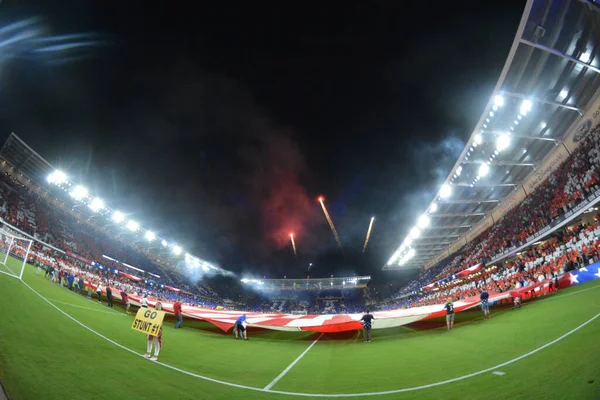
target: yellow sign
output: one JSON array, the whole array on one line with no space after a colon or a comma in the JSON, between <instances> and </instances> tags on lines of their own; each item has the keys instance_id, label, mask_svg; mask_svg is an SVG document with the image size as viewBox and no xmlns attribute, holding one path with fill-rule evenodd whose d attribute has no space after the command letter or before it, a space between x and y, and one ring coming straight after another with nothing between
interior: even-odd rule
<instances>
[{"instance_id":1,"label":"yellow sign","mask_svg":"<svg viewBox=\"0 0 600 400\"><path fill-rule=\"evenodd\" d=\"M132 329L138 331L151 335L158 335L163 323L165 312L163 311L147 308L143 307L139 309L132 325Z\"/></svg>"}]
</instances>

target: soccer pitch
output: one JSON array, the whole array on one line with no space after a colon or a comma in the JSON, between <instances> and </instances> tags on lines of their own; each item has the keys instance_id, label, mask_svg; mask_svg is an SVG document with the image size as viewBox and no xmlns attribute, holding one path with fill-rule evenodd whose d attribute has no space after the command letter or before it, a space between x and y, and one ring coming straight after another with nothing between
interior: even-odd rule
<instances>
[{"instance_id":1,"label":"soccer pitch","mask_svg":"<svg viewBox=\"0 0 600 400\"><path fill-rule=\"evenodd\" d=\"M27 266L22 281L0 274L0 296L2 303L0 330L0 380L12 400L26 399L115 398L148 399L288 399L301 396L309 398L337 396L361 398L410 399L467 399L471 398L510 399L529 397L571 399L600 399L600 280L568 289L542 300L527 304L520 310L492 308L492 319L484 322L479 311L459 313L454 331L447 332L439 321L373 332L373 343L363 343L358 335L323 335L306 332L289 333L268 331L250 332L248 342L238 341L203 322L185 321L184 329L174 330L172 321L167 321L163 330L163 346L158 363L143 358L146 348L144 335L130 329L133 317L117 307L112 309L60 287L37 274L32 266Z\"/></svg>"}]
</instances>

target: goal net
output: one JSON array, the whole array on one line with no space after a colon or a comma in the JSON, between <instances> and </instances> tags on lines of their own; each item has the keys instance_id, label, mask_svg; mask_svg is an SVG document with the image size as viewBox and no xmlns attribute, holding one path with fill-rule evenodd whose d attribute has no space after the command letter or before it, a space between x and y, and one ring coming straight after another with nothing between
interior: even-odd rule
<instances>
[{"instance_id":1,"label":"goal net","mask_svg":"<svg viewBox=\"0 0 600 400\"><path fill-rule=\"evenodd\" d=\"M0 230L0 273L21 279L22 279L25 266L32 248L33 240L17 235L14 232L8 231L5 227Z\"/></svg>"}]
</instances>

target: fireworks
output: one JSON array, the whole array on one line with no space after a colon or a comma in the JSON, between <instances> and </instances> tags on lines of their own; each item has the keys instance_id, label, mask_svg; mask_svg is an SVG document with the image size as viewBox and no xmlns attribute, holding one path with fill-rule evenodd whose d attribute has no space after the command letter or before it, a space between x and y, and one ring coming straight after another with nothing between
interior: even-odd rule
<instances>
[{"instance_id":1,"label":"fireworks","mask_svg":"<svg viewBox=\"0 0 600 400\"><path fill-rule=\"evenodd\" d=\"M340 248L341 250L342 246L339 236L331 218L324 204L324 199L321 195L321 197L317 198L321 205L326 218L329 224L331 229L339 248Z\"/></svg>"},{"instance_id":2,"label":"fireworks","mask_svg":"<svg viewBox=\"0 0 600 400\"><path fill-rule=\"evenodd\" d=\"M373 225L374 221L374 217L372 217L370 221L365 241L362 252L365 252L366 249L369 241Z\"/></svg>"},{"instance_id":3,"label":"fireworks","mask_svg":"<svg viewBox=\"0 0 600 400\"><path fill-rule=\"evenodd\" d=\"M297 251L294 239L294 234L292 233L290 233L290 237L293 250L295 256L297 257Z\"/></svg>"}]
</instances>

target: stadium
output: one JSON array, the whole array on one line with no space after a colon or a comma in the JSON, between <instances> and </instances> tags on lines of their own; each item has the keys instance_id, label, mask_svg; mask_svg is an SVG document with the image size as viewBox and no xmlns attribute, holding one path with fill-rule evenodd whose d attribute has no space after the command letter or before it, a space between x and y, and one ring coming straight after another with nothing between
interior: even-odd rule
<instances>
[{"instance_id":1,"label":"stadium","mask_svg":"<svg viewBox=\"0 0 600 400\"><path fill-rule=\"evenodd\" d=\"M312 398L458 399L483 397L505 399L533 397L568 399L600 399L600 187L600 5L594 1L554 1L528 0L499 78L462 152L433 197L414 212L414 224L382 265L372 266L383 274L410 269L418 270L409 282L378 284L367 273L276 278L233 272L202 254L193 254L174 238L160 234L90 191L83 182L49 162L17 133L9 133L0 151L0 295L3 305L0 333L0 399L130 398L259 399ZM339 248L343 247L322 197L318 199ZM372 217L362 250L367 248L374 221ZM297 258L293 233L289 235Z\"/></svg>"}]
</instances>

